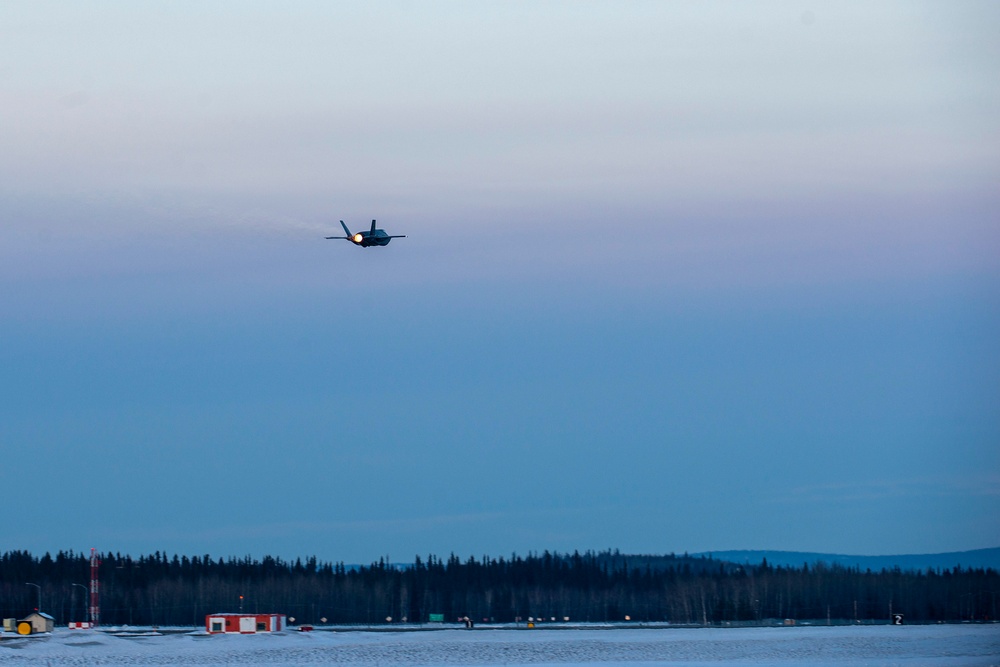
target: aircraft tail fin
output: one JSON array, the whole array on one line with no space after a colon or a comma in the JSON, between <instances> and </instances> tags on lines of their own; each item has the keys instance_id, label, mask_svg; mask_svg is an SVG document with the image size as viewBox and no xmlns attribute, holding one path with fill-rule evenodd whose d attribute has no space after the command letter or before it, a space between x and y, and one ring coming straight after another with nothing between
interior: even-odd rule
<instances>
[{"instance_id":1,"label":"aircraft tail fin","mask_svg":"<svg viewBox=\"0 0 1000 667\"><path fill-rule=\"evenodd\" d=\"M348 238L352 237L350 236L353 236L342 219L340 222Z\"/></svg>"},{"instance_id":2,"label":"aircraft tail fin","mask_svg":"<svg viewBox=\"0 0 1000 667\"><path fill-rule=\"evenodd\" d=\"M373 237L375 236L376 228L376 220L374 219L372 220L371 229L371 236Z\"/></svg>"}]
</instances>

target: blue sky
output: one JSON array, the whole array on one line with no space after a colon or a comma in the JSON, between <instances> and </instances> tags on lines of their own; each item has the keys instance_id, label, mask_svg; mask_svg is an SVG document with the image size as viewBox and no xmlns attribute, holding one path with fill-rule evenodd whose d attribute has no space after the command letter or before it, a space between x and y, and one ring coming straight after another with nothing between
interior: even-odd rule
<instances>
[{"instance_id":1,"label":"blue sky","mask_svg":"<svg viewBox=\"0 0 1000 667\"><path fill-rule=\"evenodd\" d=\"M999 11L991 3L369 3L350 7L324 3L4 3L0 15L0 483L11 506L0 549L301 555L358 563L380 557L616 548L632 552L780 549L869 554L935 552L996 546L1000 527L1000 194L1000 91L992 80L1000 64ZM401 238L385 248L362 249L321 237L374 219Z\"/></svg>"}]
</instances>

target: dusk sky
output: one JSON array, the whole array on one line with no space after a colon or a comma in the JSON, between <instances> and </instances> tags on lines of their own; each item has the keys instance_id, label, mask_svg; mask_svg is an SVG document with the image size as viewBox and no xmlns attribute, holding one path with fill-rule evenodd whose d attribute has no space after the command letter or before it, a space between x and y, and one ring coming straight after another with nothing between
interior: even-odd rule
<instances>
[{"instance_id":1,"label":"dusk sky","mask_svg":"<svg viewBox=\"0 0 1000 667\"><path fill-rule=\"evenodd\" d=\"M483 555L616 548L628 553L769 549L866 554L929 553L1000 546L1000 4L992 2L637 2L179 2L3 2L0 14L0 487L5 505L0 550L302 556L345 562L411 561L414 555ZM374 217L396 239L388 247L363 249L328 236L366 228Z\"/></svg>"}]
</instances>

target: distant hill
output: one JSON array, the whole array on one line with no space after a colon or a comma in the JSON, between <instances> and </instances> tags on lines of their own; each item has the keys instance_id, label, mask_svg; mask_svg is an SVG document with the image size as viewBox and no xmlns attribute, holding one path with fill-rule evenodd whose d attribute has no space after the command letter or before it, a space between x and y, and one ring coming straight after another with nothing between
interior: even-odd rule
<instances>
[{"instance_id":1,"label":"distant hill","mask_svg":"<svg viewBox=\"0 0 1000 667\"><path fill-rule=\"evenodd\" d=\"M765 558L770 565L792 566L801 567L805 562L811 565L820 562L877 571L898 567L903 570L951 569L958 565L964 568L992 568L1000 571L1000 548L988 548L968 551L935 554L867 556L781 551L743 550L719 551L691 554L740 564L759 565Z\"/></svg>"}]
</instances>

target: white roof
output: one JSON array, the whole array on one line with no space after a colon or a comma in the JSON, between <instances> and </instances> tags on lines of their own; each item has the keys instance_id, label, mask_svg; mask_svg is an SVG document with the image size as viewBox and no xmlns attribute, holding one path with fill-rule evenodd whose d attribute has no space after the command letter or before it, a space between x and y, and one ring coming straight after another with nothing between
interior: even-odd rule
<instances>
[{"instance_id":1,"label":"white roof","mask_svg":"<svg viewBox=\"0 0 1000 667\"><path fill-rule=\"evenodd\" d=\"M54 617L46 613L42 612L38 612L36 611L26 616L23 620L29 619L34 616L38 616L48 620L53 620L54 622Z\"/></svg>"},{"instance_id":2,"label":"white roof","mask_svg":"<svg viewBox=\"0 0 1000 667\"><path fill-rule=\"evenodd\" d=\"M284 614L274 613L262 613L240 612L222 612L218 613L207 614L210 617L231 617L235 616L239 617L274 616L284 616Z\"/></svg>"}]
</instances>

